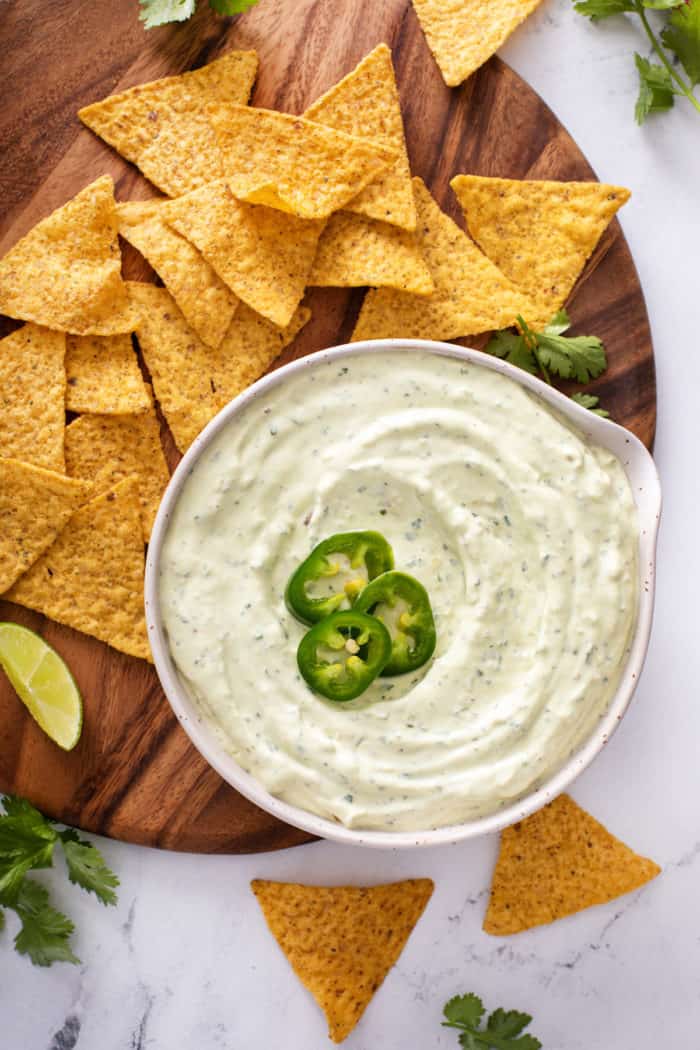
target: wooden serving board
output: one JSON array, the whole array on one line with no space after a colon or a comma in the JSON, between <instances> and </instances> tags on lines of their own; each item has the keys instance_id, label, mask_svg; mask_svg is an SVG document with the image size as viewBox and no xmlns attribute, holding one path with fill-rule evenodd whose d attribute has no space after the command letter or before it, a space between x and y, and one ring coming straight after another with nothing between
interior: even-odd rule
<instances>
[{"instance_id":1,"label":"wooden serving board","mask_svg":"<svg viewBox=\"0 0 700 1050\"><path fill-rule=\"evenodd\" d=\"M521 178L590 179L596 176L576 144L535 92L502 62L494 58L460 89L447 90L430 54L409 0L266 0L237 20L217 18L202 0L191 22L146 32L137 18L137 0L10 0L1 11L0 199L3 205L0 255L41 218L103 172L113 174L119 199L151 196L154 192L136 170L79 124L74 114L80 106L126 87L202 65L232 48L256 48L261 58L253 104L299 113L382 40L393 48L413 172L422 176L446 211L463 223L448 181L458 172ZM208 852L249 852L276 849L308 841L310 836L277 822L237 794L198 755L179 726L150 666L10 603L0 602L0 618L26 624L43 634L70 664L85 698L85 721L81 741L71 754L62 753L36 727L2 675L0 679L0 789L26 795L46 813L72 825L133 842L174 849ZM583 274L569 305L577 330L602 336L608 351L609 369L593 386L614 417L651 446L655 424L655 382L652 346L643 296L632 258L617 221L613 223ZM278 363L347 340L364 293L316 289L306 296L315 316ZM136 279L154 275L131 249L125 252L125 275ZM173 467L178 456L164 427L164 442ZM0 336L17 325L0 318Z\"/></svg>"}]
</instances>

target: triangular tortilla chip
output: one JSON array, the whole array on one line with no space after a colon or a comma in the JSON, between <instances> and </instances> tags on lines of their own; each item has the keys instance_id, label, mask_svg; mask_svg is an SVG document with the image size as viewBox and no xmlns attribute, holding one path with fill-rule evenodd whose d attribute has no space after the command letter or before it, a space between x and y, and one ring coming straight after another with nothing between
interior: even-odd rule
<instances>
[{"instance_id":1,"label":"triangular tortilla chip","mask_svg":"<svg viewBox=\"0 0 700 1050\"><path fill-rule=\"evenodd\" d=\"M232 399L263 374L311 316L307 308L299 308L286 330L277 328L241 303L227 334L217 349L204 345L188 325L166 289L147 284L130 283L131 292L143 306L143 316L137 334L142 353L152 377L155 393L180 451L184 452L208 422Z\"/></svg>"},{"instance_id":2,"label":"triangular tortilla chip","mask_svg":"<svg viewBox=\"0 0 700 1050\"><path fill-rule=\"evenodd\" d=\"M308 284L314 286L351 287L365 286L388 287L419 295L427 295L435 290L430 271L424 259L416 235L403 229L344 211L332 215L320 238Z\"/></svg>"},{"instance_id":3,"label":"triangular tortilla chip","mask_svg":"<svg viewBox=\"0 0 700 1050\"><path fill-rule=\"evenodd\" d=\"M0 594L8 589L41 555L52 543L73 513L90 497L92 485L12 459L0 459Z\"/></svg>"},{"instance_id":4,"label":"triangular tortilla chip","mask_svg":"<svg viewBox=\"0 0 700 1050\"><path fill-rule=\"evenodd\" d=\"M331 1040L341 1042L353 1029L388 972L396 962L433 892L433 882L429 879L414 879L370 888L309 886L254 880L251 885L270 929L299 979L314 997L326 1016Z\"/></svg>"},{"instance_id":5,"label":"triangular tortilla chip","mask_svg":"<svg viewBox=\"0 0 700 1050\"><path fill-rule=\"evenodd\" d=\"M410 230L416 230L416 214L401 111L390 49L386 44L380 44L360 62L358 66L305 111L305 118L381 144L395 151L398 157L391 168L345 205L346 210Z\"/></svg>"},{"instance_id":6,"label":"triangular tortilla chip","mask_svg":"<svg viewBox=\"0 0 700 1050\"><path fill-rule=\"evenodd\" d=\"M93 636L130 655L151 660L145 622L143 581L145 562L136 480L129 478L85 505L76 512L51 546L25 575L21 577L4 598L35 610L74 629Z\"/></svg>"},{"instance_id":7,"label":"triangular tortilla chip","mask_svg":"<svg viewBox=\"0 0 700 1050\"><path fill-rule=\"evenodd\" d=\"M625 188L592 182L525 181L460 175L451 180L451 185L463 209L469 232L485 253L537 305L541 320L549 320L565 302L586 262L615 213L631 196Z\"/></svg>"},{"instance_id":8,"label":"triangular tortilla chip","mask_svg":"<svg viewBox=\"0 0 700 1050\"><path fill-rule=\"evenodd\" d=\"M168 205L159 201L143 204L136 202L118 205L119 233L144 256L162 280L190 325L206 344L213 347L218 346L229 327L239 300L194 245L165 223Z\"/></svg>"},{"instance_id":9,"label":"triangular tortilla chip","mask_svg":"<svg viewBox=\"0 0 700 1050\"><path fill-rule=\"evenodd\" d=\"M64 441L66 380L64 364L66 342L64 334L31 324L27 324L0 341L0 451L2 455L15 458L60 473L65 471L63 445Z\"/></svg>"},{"instance_id":10,"label":"triangular tortilla chip","mask_svg":"<svg viewBox=\"0 0 700 1050\"><path fill-rule=\"evenodd\" d=\"M221 158L207 112L208 106L231 102L246 104L256 75L258 62L256 52L233 51L197 70L140 85L85 107L77 115L87 126L140 168L149 180L170 196L178 196L222 175Z\"/></svg>"},{"instance_id":11,"label":"triangular tortilla chip","mask_svg":"<svg viewBox=\"0 0 700 1050\"><path fill-rule=\"evenodd\" d=\"M169 481L169 473L160 442L158 421L153 409L139 414L115 416L84 415L75 420L67 427L65 437L66 472L72 477L89 479L93 482L95 493L103 492L128 477L137 477L139 499L144 541L148 541L163 492Z\"/></svg>"},{"instance_id":12,"label":"triangular tortilla chip","mask_svg":"<svg viewBox=\"0 0 700 1050\"><path fill-rule=\"evenodd\" d=\"M302 118L274 111L231 104L209 111L223 156L225 173L234 196L253 204L261 204L309 219L325 218L345 205L397 160L397 152L384 146Z\"/></svg>"},{"instance_id":13,"label":"triangular tortilla chip","mask_svg":"<svg viewBox=\"0 0 700 1050\"><path fill-rule=\"evenodd\" d=\"M535 926L549 923L594 905L605 903L638 888L659 874L661 869L656 863L635 853L611 834L567 795L561 795L541 810L502 832L500 851L492 879L491 896L483 927L487 933L500 936L517 933Z\"/></svg>"},{"instance_id":14,"label":"triangular tortilla chip","mask_svg":"<svg viewBox=\"0 0 700 1050\"><path fill-rule=\"evenodd\" d=\"M421 180L413 178L418 214L418 241L435 285L434 294L420 297L389 289L371 290L365 299L352 337L353 341L391 337L450 339L505 327L513 323L518 314L532 315L531 303L476 246L470 239L438 206Z\"/></svg>"},{"instance_id":15,"label":"triangular tortilla chip","mask_svg":"<svg viewBox=\"0 0 700 1050\"><path fill-rule=\"evenodd\" d=\"M103 176L84 189L70 201L41 221L0 260L0 313L38 323L57 330L83 334L111 334L134 331L135 313L127 298L125 286L121 276L121 257L118 243L116 210L111 177Z\"/></svg>"},{"instance_id":16,"label":"triangular tortilla chip","mask_svg":"<svg viewBox=\"0 0 700 1050\"><path fill-rule=\"evenodd\" d=\"M323 225L322 221L308 221L272 208L244 203L236 199L224 180L208 185L169 204L166 218L168 223L195 245L225 283L244 303L279 327L289 324L305 290Z\"/></svg>"},{"instance_id":17,"label":"triangular tortilla chip","mask_svg":"<svg viewBox=\"0 0 700 1050\"><path fill-rule=\"evenodd\" d=\"M141 373L130 334L111 336L67 336L65 361L66 383L65 407L70 411L82 413L121 414L147 411L152 403L149 392Z\"/></svg>"},{"instance_id":18,"label":"triangular tortilla chip","mask_svg":"<svg viewBox=\"0 0 700 1050\"><path fill-rule=\"evenodd\" d=\"M459 85L493 55L511 34L542 1L540 0L457 0L413 0L413 5L430 48L447 85L453 87Z\"/></svg>"}]
</instances>

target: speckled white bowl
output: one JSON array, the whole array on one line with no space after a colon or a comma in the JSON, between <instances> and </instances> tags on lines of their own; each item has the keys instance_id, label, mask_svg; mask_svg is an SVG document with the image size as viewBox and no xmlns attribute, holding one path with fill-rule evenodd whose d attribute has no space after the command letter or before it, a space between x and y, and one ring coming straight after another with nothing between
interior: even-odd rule
<instances>
[{"instance_id":1,"label":"speckled white bowl","mask_svg":"<svg viewBox=\"0 0 700 1050\"><path fill-rule=\"evenodd\" d=\"M173 710L195 747L228 783L261 808L285 822L320 837L360 845L387 848L401 848L447 844L499 830L531 814L567 788L603 748L619 724L630 703L643 666L651 630L655 580L655 550L661 507L660 481L651 456L639 440L627 430L584 409L538 379L494 357L453 345L430 341L397 339L356 343L329 349L293 362L264 377L227 405L207 426L193 443L175 472L163 497L152 533L146 567L145 600L147 626L157 673ZM159 595L159 563L168 525L184 483L199 458L224 427L234 425L236 416L258 395L321 362L346 356L390 351L399 353L407 348L456 358L502 373L528 389L559 412L597 444L610 450L621 462L630 481L640 520L639 581L639 614L627 664L614 697L594 731L575 754L541 786L491 815L460 824L416 832L391 832L350 829L275 798L225 751L206 720L201 717L171 658L161 615Z\"/></svg>"}]
</instances>

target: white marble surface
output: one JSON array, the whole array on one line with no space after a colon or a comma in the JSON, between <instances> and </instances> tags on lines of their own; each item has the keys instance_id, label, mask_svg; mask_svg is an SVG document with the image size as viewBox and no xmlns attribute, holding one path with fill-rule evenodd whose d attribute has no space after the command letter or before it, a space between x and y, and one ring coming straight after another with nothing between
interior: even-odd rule
<instances>
[{"instance_id":1,"label":"white marble surface","mask_svg":"<svg viewBox=\"0 0 700 1050\"><path fill-rule=\"evenodd\" d=\"M700 1020L700 822L698 584L700 580L698 472L700 353L699 247L700 119L684 104L639 130L632 117L636 89L632 50L647 51L635 29L618 22L596 27L573 13L570 0L547 0L504 50L504 57L540 92L577 139L601 178L631 186L635 195L621 217L647 294L657 353L660 411L657 457L665 492L656 622L649 659L632 708L609 748L576 784L572 794L628 843L662 863L664 874L645 890L565 921L505 940L489 938L480 929L496 846L495 837L457 847L407 854L357 851L321 843L286 852L246 858L177 856L106 841L101 846L122 880L119 908L105 909L54 875L45 876L59 903L76 919L80 968L60 964L42 972L11 952L7 930L0 946L0 1045L6 1050L249 1050L321 1050L329 1045L320 1013L294 977L268 933L247 884L252 876L324 882L371 882L428 875L437 883L434 896L405 951L347 1043L348 1050L457 1047L456 1035L439 1027L442 1004L455 993L474 989L490 1006L521 1007L534 1015L533 1029L548 1050L654 1050L658 1047L695 1048Z\"/></svg>"}]
</instances>

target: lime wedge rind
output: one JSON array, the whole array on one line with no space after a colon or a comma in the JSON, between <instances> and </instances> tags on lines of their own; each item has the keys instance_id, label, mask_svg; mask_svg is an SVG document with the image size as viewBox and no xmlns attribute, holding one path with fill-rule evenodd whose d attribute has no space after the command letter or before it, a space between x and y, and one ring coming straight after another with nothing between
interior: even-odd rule
<instances>
[{"instance_id":1,"label":"lime wedge rind","mask_svg":"<svg viewBox=\"0 0 700 1050\"><path fill-rule=\"evenodd\" d=\"M42 730L62 749L68 751L75 747L81 735L83 716L82 696L68 667L55 650L42 638L30 629L11 622L2 622L0 626L0 664L18 695Z\"/></svg>"}]
</instances>

